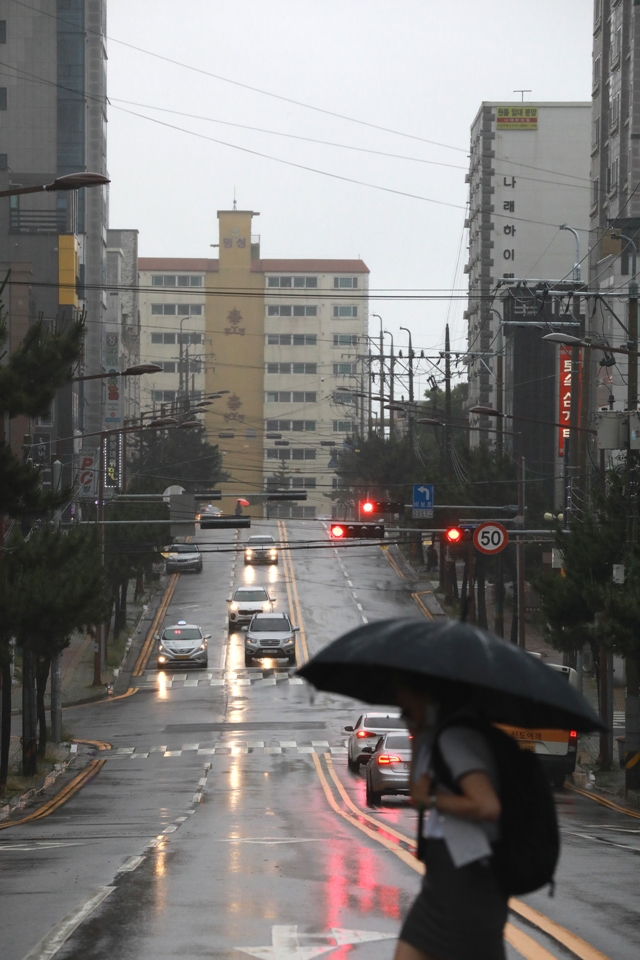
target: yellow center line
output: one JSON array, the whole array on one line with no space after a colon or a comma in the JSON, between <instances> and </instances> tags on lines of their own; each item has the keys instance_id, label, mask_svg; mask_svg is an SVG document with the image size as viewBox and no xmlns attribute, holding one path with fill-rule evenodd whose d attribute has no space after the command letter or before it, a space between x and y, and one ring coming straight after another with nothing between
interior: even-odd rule
<instances>
[{"instance_id":1,"label":"yellow center line","mask_svg":"<svg viewBox=\"0 0 640 960\"><path fill-rule=\"evenodd\" d=\"M592 793L570 784L566 784L566 788L592 801L636 819L640 819L640 814L626 808L607 798L597 794Z\"/></svg>"},{"instance_id":2,"label":"yellow center line","mask_svg":"<svg viewBox=\"0 0 640 960\"><path fill-rule=\"evenodd\" d=\"M154 638L158 628L165 616L177 584L180 574L175 573L171 575L170 579L164 594L132 672L132 677L139 677L144 671L148 663L153 648Z\"/></svg>"},{"instance_id":3,"label":"yellow center line","mask_svg":"<svg viewBox=\"0 0 640 960\"><path fill-rule=\"evenodd\" d=\"M427 619L433 620L433 616L432 614L422 599L420 593L411 593L412 598L420 610Z\"/></svg>"},{"instance_id":4,"label":"yellow center line","mask_svg":"<svg viewBox=\"0 0 640 960\"><path fill-rule=\"evenodd\" d=\"M297 661L300 666L309 660L309 655L303 617L298 595L293 562L288 549L289 540L284 521L279 520L278 525L280 540L284 547L282 554L285 573L285 581L290 609L300 630L297 642Z\"/></svg>"},{"instance_id":5,"label":"yellow center line","mask_svg":"<svg viewBox=\"0 0 640 960\"><path fill-rule=\"evenodd\" d=\"M389 551L388 545L386 546L380 546L383 553L389 563L399 578L406 580L407 578L405 574L399 566L394 558Z\"/></svg>"}]
</instances>

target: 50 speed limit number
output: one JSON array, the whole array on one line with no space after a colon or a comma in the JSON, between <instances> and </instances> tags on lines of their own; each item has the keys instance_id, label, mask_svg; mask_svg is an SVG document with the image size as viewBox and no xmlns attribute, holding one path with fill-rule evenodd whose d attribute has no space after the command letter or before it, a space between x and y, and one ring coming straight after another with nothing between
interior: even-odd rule
<instances>
[{"instance_id":1,"label":"50 speed limit number","mask_svg":"<svg viewBox=\"0 0 640 960\"><path fill-rule=\"evenodd\" d=\"M488 555L498 554L507 546L509 539L508 532L502 524L493 521L489 521L479 525L475 530L473 536L473 542L475 547L481 552Z\"/></svg>"}]
</instances>

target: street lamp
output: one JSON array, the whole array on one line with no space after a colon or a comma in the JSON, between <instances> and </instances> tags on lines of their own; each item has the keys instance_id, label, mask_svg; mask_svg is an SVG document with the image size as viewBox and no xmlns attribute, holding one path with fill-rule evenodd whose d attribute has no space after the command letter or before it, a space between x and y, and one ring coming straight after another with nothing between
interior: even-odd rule
<instances>
[{"instance_id":1,"label":"street lamp","mask_svg":"<svg viewBox=\"0 0 640 960\"><path fill-rule=\"evenodd\" d=\"M576 256L573 271L573 281L577 283L581 282L580 251L579 236L576 230L566 224L559 225L559 230L569 231L574 235L576 248Z\"/></svg>"},{"instance_id":2,"label":"street lamp","mask_svg":"<svg viewBox=\"0 0 640 960\"><path fill-rule=\"evenodd\" d=\"M79 172L60 176L51 183L27 187L22 186L0 191L0 197L9 197L19 195L43 192L50 192L76 190L86 187L102 186L110 183L110 179L102 174L86 172Z\"/></svg>"},{"instance_id":3,"label":"street lamp","mask_svg":"<svg viewBox=\"0 0 640 960\"><path fill-rule=\"evenodd\" d=\"M150 373L162 372L162 368L159 364L150 363L146 364L138 364L128 368L123 371L115 371L90 375L85 375L71 378L71 382L81 382L100 379L107 379L118 376L139 376Z\"/></svg>"}]
</instances>

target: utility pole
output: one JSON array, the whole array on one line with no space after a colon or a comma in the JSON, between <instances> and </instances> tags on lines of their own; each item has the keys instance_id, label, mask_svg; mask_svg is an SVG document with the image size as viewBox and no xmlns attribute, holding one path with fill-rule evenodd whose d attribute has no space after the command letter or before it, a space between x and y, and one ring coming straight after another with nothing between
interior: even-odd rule
<instances>
[{"instance_id":1,"label":"utility pole","mask_svg":"<svg viewBox=\"0 0 640 960\"><path fill-rule=\"evenodd\" d=\"M629 238L623 237L632 246L632 273L629 285L628 320L628 370L627 374L629 423L627 434L627 474L626 481L629 501L627 542L633 551L638 540L638 461L636 451L631 449L632 417L637 417L638 405L638 284L636 280L637 262L637 252L635 242ZM625 790L640 790L640 671L637 657L626 657L625 739ZM612 716L607 719L608 726L612 726Z\"/></svg>"},{"instance_id":2,"label":"utility pole","mask_svg":"<svg viewBox=\"0 0 640 960\"><path fill-rule=\"evenodd\" d=\"M518 617L518 629L517 636L518 644L522 649L526 649L525 626L525 567L524 538L521 534L517 540L516 548L517 570L517 595ZM520 472L518 487L518 516L521 529L525 528L525 459L521 452L519 460Z\"/></svg>"},{"instance_id":3,"label":"utility pole","mask_svg":"<svg viewBox=\"0 0 640 960\"><path fill-rule=\"evenodd\" d=\"M384 346L383 337L384 339L383 322L381 316L373 312L372 316L377 318L380 322L379 349L379 408L380 412L379 433L380 437L384 440L384 350Z\"/></svg>"},{"instance_id":4,"label":"utility pole","mask_svg":"<svg viewBox=\"0 0 640 960\"><path fill-rule=\"evenodd\" d=\"M575 483L579 465L579 415L581 371L580 354L580 345L578 341L572 347L571 360L571 383L570 414L568 478L570 483ZM583 335L580 313L580 296L576 291L573 296L573 316L580 324L580 340L584 339ZM566 508L569 512L572 506L568 493Z\"/></svg>"},{"instance_id":5,"label":"utility pole","mask_svg":"<svg viewBox=\"0 0 640 960\"><path fill-rule=\"evenodd\" d=\"M451 375L450 352L450 333L449 324L447 323L445 329L445 421L444 434L445 456L445 475L449 476L451 463L450 449L451 445L450 428L451 418L452 414L451 409Z\"/></svg>"},{"instance_id":6,"label":"utility pole","mask_svg":"<svg viewBox=\"0 0 640 960\"><path fill-rule=\"evenodd\" d=\"M391 347L389 363L389 395L390 403L389 418L390 438L395 439L396 429L394 411L393 407L395 398L394 387L395 365L394 344L393 336L389 331L385 331L391 339Z\"/></svg>"},{"instance_id":7,"label":"utility pole","mask_svg":"<svg viewBox=\"0 0 640 960\"><path fill-rule=\"evenodd\" d=\"M59 744L61 740L62 714L61 695L61 653L57 652L52 655L51 664L51 694L50 705L51 739L54 744ZM57 457L51 466L53 492L58 495L62 487L62 464ZM54 529L59 530L62 510L56 507L53 520Z\"/></svg>"},{"instance_id":8,"label":"utility pole","mask_svg":"<svg viewBox=\"0 0 640 960\"><path fill-rule=\"evenodd\" d=\"M408 369L409 381L409 398L410 406L408 416L408 423L409 439L413 444L415 409L413 405L414 399L414 382L413 359L412 337L411 332L408 328L400 326L400 329L408 333L409 341Z\"/></svg>"},{"instance_id":9,"label":"utility pole","mask_svg":"<svg viewBox=\"0 0 640 960\"><path fill-rule=\"evenodd\" d=\"M105 486L106 432L100 433L100 455L98 477L98 501L97 510L98 532L101 556L101 562L104 568L105 552L105 535L104 512ZM104 623L96 624L96 632L94 646L94 671L93 686L102 686L102 656Z\"/></svg>"}]
</instances>

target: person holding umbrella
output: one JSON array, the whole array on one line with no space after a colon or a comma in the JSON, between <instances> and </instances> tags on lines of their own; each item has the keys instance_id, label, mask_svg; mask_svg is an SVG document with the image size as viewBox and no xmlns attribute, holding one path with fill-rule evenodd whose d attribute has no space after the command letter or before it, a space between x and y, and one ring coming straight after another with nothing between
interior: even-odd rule
<instances>
[{"instance_id":1,"label":"person holding umbrella","mask_svg":"<svg viewBox=\"0 0 640 960\"><path fill-rule=\"evenodd\" d=\"M524 728L575 729L585 733L603 726L584 698L556 673L518 647L468 623L397 619L380 621L356 628L327 646L297 672L317 688L381 705L399 704L414 739L410 794L419 811L418 855L428 863L424 885L404 923L394 960L505 960L503 934L508 898L552 883L559 852L557 822L551 788L534 753L521 750L495 723Z\"/></svg>"}]
</instances>

